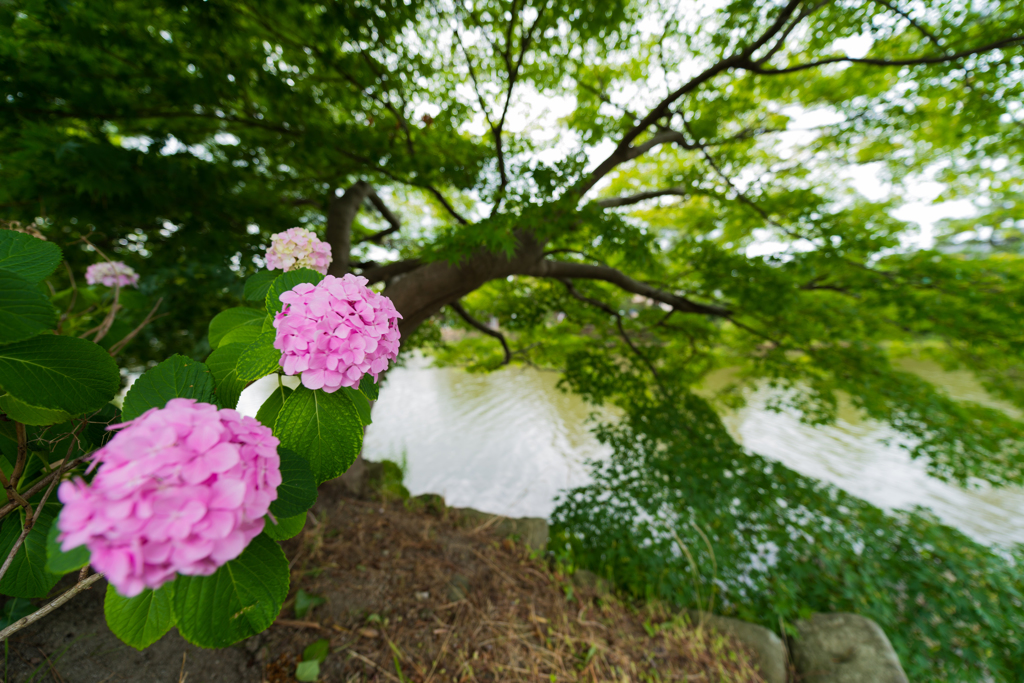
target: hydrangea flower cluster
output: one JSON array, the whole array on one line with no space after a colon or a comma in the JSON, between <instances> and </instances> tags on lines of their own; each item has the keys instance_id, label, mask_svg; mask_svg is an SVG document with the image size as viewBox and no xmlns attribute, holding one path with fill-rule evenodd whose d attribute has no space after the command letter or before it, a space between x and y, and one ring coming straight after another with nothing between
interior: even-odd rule
<instances>
[{"instance_id":1,"label":"hydrangea flower cluster","mask_svg":"<svg viewBox=\"0 0 1024 683\"><path fill-rule=\"evenodd\" d=\"M133 269L122 262L102 262L93 264L88 267L85 274L86 282L90 285L101 284L108 287L121 286L135 286L139 280L139 276Z\"/></svg>"},{"instance_id":2,"label":"hydrangea flower cluster","mask_svg":"<svg viewBox=\"0 0 1024 683\"><path fill-rule=\"evenodd\" d=\"M274 319L276 334L274 347L282 352L280 363L287 375L301 375L302 384L310 389L322 389L330 394L343 386L357 388L364 374L371 373L376 380L398 354L400 334L397 321L401 318L390 299L369 289L365 278L348 274L340 278L328 275L317 285L302 283L279 296L284 308Z\"/></svg>"},{"instance_id":3,"label":"hydrangea flower cluster","mask_svg":"<svg viewBox=\"0 0 1024 683\"><path fill-rule=\"evenodd\" d=\"M64 551L86 544L91 553L91 562L125 598L140 594L147 587L155 589L174 578L176 572L185 575L211 575L222 564L238 557L255 536L263 531L265 516L282 480L277 437L253 418L192 399L175 398L162 409L153 408L132 421L111 428L120 430L104 447L95 452L91 469L100 466L90 485L79 479L62 483L57 493L64 505L57 523L60 533L58 538Z\"/></svg>"},{"instance_id":4,"label":"hydrangea flower cluster","mask_svg":"<svg viewBox=\"0 0 1024 683\"><path fill-rule=\"evenodd\" d=\"M280 269L286 272L298 268L309 268L325 275L332 259L331 248L329 244L318 239L314 233L304 228L295 227L280 233L273 235L271 239L272 245L267 251L266 260L267 268L271 270Z\"/></svg>"}]
</instances>

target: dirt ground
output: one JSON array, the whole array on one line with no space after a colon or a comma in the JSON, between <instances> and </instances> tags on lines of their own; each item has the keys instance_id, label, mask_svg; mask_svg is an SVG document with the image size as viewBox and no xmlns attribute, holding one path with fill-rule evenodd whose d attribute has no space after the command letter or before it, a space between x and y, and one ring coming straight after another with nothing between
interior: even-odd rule
<instances>
[{"instance_id":1,"label":"dirt ground","mask_svg":"<svg viewBox=\"0 0 1024 683\"><path fill-rule=\"evenodd\" d=\"M319 640L328 653L320 666L320 682L381 681L428 683L447 681L761 681L742 648L719 634L690 627L683 619L657 607L634 608L613 598L595 582L574 581L553 571L546 561L511 539L499 537L487 523L475 525L439 505L397 500L387 502L334 498L332 503L317 503L300 535L284 544L292 569L292 591L277 623L265 632L231 649L201 650L184 642L174 630L141 654L119 642L105 627L102 612L103 585L98 585L41 622L13 637L6 657L8 683L47 681L62 683L131 681L141 683L292 683L304 649ZM324 600L305 614L295 615L298 590Z\"/></svg>"}]
</instances>

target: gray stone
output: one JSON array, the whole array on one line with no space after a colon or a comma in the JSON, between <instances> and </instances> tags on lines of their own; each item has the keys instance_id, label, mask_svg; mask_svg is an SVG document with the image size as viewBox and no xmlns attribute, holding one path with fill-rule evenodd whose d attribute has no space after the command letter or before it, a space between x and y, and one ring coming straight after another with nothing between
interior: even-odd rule
<instances>
[{"instance_id":1,"label":"gray stone","mask_svg":"<svg viewBox=\"0 0 1024 683\"><path fill-rule=\"evenodd\" d=\"M719 632L733 637L752 651L755 658L754 662L766 683L788 683L786 646L780 637L767 628L737 619L690 610L689 615L694 624L704 623Z\"/></svg>"},{"instance_id":2,"label":"gray stone","mask_svg":"<svg viewBox=\"0 0 1024 683\"><path fill-rule=\"evenodd\" d=\"M815 614L810 620L796 622L795 626L800 636L792 641L792 651L797 673L803 683L908 683L907 677L891 644L883 630L873 621L860 615L848 613Z\"/></svg>"},{"instance_id":3,"label":"gray stone","mask_svg":"<svg viewBox=\"0 0 1024 683\"><path fill-rule=\"evenodd\" d=\"M500 536L516 536L526 545L533 550L542 551L546 549L549 538L549 529L548 522L541 518L509 518L491 514L468 508L452 508L451 510L458 513L459 519L463 526L491 528Z\"/></svg>"}]
</instances>

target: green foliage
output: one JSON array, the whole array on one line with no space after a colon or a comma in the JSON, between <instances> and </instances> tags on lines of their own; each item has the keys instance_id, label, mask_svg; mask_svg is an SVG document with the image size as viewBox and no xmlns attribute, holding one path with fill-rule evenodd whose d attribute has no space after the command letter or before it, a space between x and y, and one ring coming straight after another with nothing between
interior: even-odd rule
<instances>
[{"instance_id":1,"label":"green foliage","mask_svg":"<svg viewBox=\"0 0 1024 683\"><path fill-rule=\"evenodd\" d=\"M209 323L208 339L211 347L217 348L226 335L240 327L254 327L257 333L260 331L266 314L257 309L236 307L228 309L217 314Z\"/></svg>"},{"instance_id":2,"label":"green foliage","mask_svg":"<svg viewBox=\"0 0 1024 683\"><path fill-rule=\"evenodd\" d=\"M303 530L307 517L306 513L303 512L290 517L277 517L274 519L266 518L265 522L264 531L268 537L276 541L281 541L286 540L295 536Z\"/></svg>"},{"instance_id":3,"label":"green foliage","mask_svg":"<svg viewBox=\"0 0 1024 683\"><path fill-rule=\"evenodd\" d=\"M29 282L17 274L10 271L0 270L0 343L16 342L36 335L55 326L57 315L56 310L44 294Z\"/></svg>"},{"instance_id":4,"label":"green foliage","mask_svg":"<svg viewBox=\"0 0 1024 683\"><path fill-rule=\"evenodd\" d=\"M87 340L53 335L41 335L24 341L0 346L0 387L25 403L47 409L64 411L73 415L98 410L114 396L119 389L120 377L116 363L102 348Z\"/></svg>"},{"instance_id":5,"label":"green foliage","mask_svg":"<svg viewBox=\"0 0 1024 683\"><path fill-rule=\"evenodd\" d=\"M319 596L309 594L305 590L301 589L296 593L295 599L294 610L296 618L304 620L312 609L320 605L325 604L326 600Z\"/></svg>"},{"instance_id":6,"label":"green foliage","mask_svg":"<svg viewBox=\"0 0 1024 683\"><path fill-rule=\"evenodd\" d=\"M10 272L31 284L37 284L53 272L61 261L62 257L60 248L52 243L44 242L27 234L6 230L0 230L0 269Z\"/></svg>"},{"instance_id":7,"label":"green foliage","mask_svg":"<svg viewBox=\"0 0 1024 683\"><path fill-rule=\"evenodd\" d=\"M241 393L245 387L247 383L238 377L237 365L238 361L248 344L242 342L223 345L215 349L206 360L206 365L214 378L216 395L218 404L224 408L235 408Z\"/></svg>"},{"instance_id":8,"label":"green foliage","mask_svg":"<svg viewBox=\"0 0 1024 683\"><path fill-rule=\"evenodd\" d=\"M262 534L255 538L237 559L227 562L210 576L179 576L174 583L172 602L177 627L182 636L191 643L207 648L228 646L265 630L276 618L288 593L289 579L288 562L278 544Z\"/></svg>"},{"instance_id":9,"label":"green foliage","mask_svg":"<svg viewBox=\"0 0 1024 683\"><path fill-rule=\"evenodd\" d=\"M59 530L57 524L51 524L47 533L46 542L46 558L45 568L47 572L60 576L67 573L78 570L90 563L90 552L86 546L79 546L66 552L62 551L57 540Z\"/></svg>"},{"instance_id":10,"label":"green foliage","mask_svg":"<svg viewBox=\"0 0 1024 683\"><path fill-rule=\"evenodd\" d=\"M280 447L278 451L280 458L280 468L283 481L277 490L277 498L271 503L270 512L277 516L285 518L303 514L317 501L317 483L308 460L285 447Z\"/></svg>"},{"instance_id":11,"label":"green foliage","mask_svg":"<svg viewBox=\"0 0 1024 683\"><path fill-rule=\"evenodd\" d=\"M60 506L48 504L38 511L40 515L14 557L12 563L7 572L0 581L0 593L13 597L30 598L44 597L62 576L47 570L47 536ZM25 527L25 510L6 516L0 527L0 555L6 559Z\"/></svg>"},{"instance_id":12,"label":"green foliage","mask_svg":"<svg viewBox=\"0 0 1024 683\"><path fill-rule=\"evenodd\" d=\"M292 393L292 389L281 384L279 375L279 387L271 393L261 406L257 413L256 418L260 423L273 429L275 428L278 414L288 396Z\"/></svg>"},{"instance_id":13,"label":"green foliage","mask_svg":"<svg viewBox=\"0 0 1024 683\"><path fill-rule=\"evenodd\" d=\"M275 433L284 448L290 449L308 461L317 484L342 475L355 460L362 446L363 428L358 412L351 400L344 392L328 393L310 390L301 385L287 397L279 413Z\"/></svg>"},{"instance_id":14,"label":"green foliage","mask_svg":"<svg viewBox=\"0 0 1024 683\"><path fill-rule=\"evenodd\" d=\"M204 364L182 356L174 355L143 374L134 382L126 394L122 407L122 420L127 421L132 420L153 407L162 409L171 398L192 398L200 402L214 402L214 378Z\"/></svg>"},{"instance_id":15,"label":"green foliage","mask_svg":"<svg viewBox=\"0 0 1024 683\"><path fill-rule=\"evenodd\" d=\"M237 373L240 380L245 381L253 381L280 370L281 352L274 348L276 332L273 328L259 333L257 338L249 343L238 358L237 365Z\"/></svg>"},{"instance_id":16,"label":"green foliage","mask_svg":"<svg viewBox=\"0 0 1024 683\"><path fill-rule=\"evenodd\" d=\"M925 681L1018 680L1024 640L1018 625L1024 616L1024 583L1019 568L1024 556L1017 547L1012 561L935 520L926 510L886 513L831 486L825 486L762 457L744 452L731 438L706 401L690 394L671 402L645 403L628 411L620 425L601 427L599 437L613 448L613 457L595 468L595 483L567 493L553 515L554 546L578 566L593 569L637 597L667 600L681 606L719 609L773 629L814 612L857 612L878 621L894 644L910 679ZM684 545L696 560L700 572L697 587L682 549Z\"/></svg>"},{"instance_id":17,"label":"green foliage","mask_svg":"<svg viewBox=\"0 0 1024 683\"><path fill-rule=\"evenodd\" d=\"M114 634L124 642L138 650L142 650L155 642L165 635L176 622L172 606L174 590L174 582L163 585L159 590L146 589L140 594L132 598L124 598L113 587L108 585L104 601L104 612L108 626Z\"/></svg>"}]
</instances>

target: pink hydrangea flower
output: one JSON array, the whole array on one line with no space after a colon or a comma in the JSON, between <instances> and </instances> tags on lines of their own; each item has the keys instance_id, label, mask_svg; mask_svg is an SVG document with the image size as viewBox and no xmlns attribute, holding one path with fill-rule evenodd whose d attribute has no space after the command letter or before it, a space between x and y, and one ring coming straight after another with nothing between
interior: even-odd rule
<instances>
[{"instance_id":1,"label":"pink hydrangea flower","mask_svg":"<svg viewBox=\"0 0 1024 683\"><path fill-rule=\"evenodd\" d=\"M317 285L302 283L279 296L284 308L274 319L276 334L274 347L282 352L280 363L287 375L301 375L302 384L310 389L322 389L330 394L343 386L357 388L363 375L370 373L376 380L398 354L400 334L397 321L401 318L390 299L367 288L365 278L348 274L340 278L328 275Z\"/></svg>"},{"instance_id":2,"label":"pink hydrangea flower","mask_svg":"<svg viewBox=\"0 0 1024 683\"><path fill-rule=\"evenodd\" d=\"M91 468L100 467L90 485L79 479L62 483L57 493L64 506L57 522L60 532L58 539L64 552L84 544L90 549L92 567L106 574L109 581L123 597L136 596L147 587L156 589L179 574L187 575L211 575L221 565L237 557L263 529L265 516L282 480L276 439L270 429L236 411L178 397L161 409L151 409L132 421L113 427L121 430L95 454Z\"/></svg>"},{"instance_id":3,"label":"pink hydrangea flower","mask_svg":"<svg viewBox=\"0 0 1024 683\"><path fill-rule=\"evenodd\" d=\"M266 262L268 270L280 269L286 272L298 268L309 268L325 275L332 259L330 245L318 239L314 233L306 229L296 227L274 235L271 239L272 245L267 251Z\"/></svg>"},{"instance_id":4,"label":"pink hydrangea flower","mask_svg":"<svg viewBox=\"0 0 1024 683\"><path fill-rule=\"evenodd\" d=\"M122 262L101 262L90 265L87 269L85 275L86 281L89 285L102 284L108 287L121 286L135 286L139 280L139 276L133 269Z\"/></svg>"}]
</instances>

